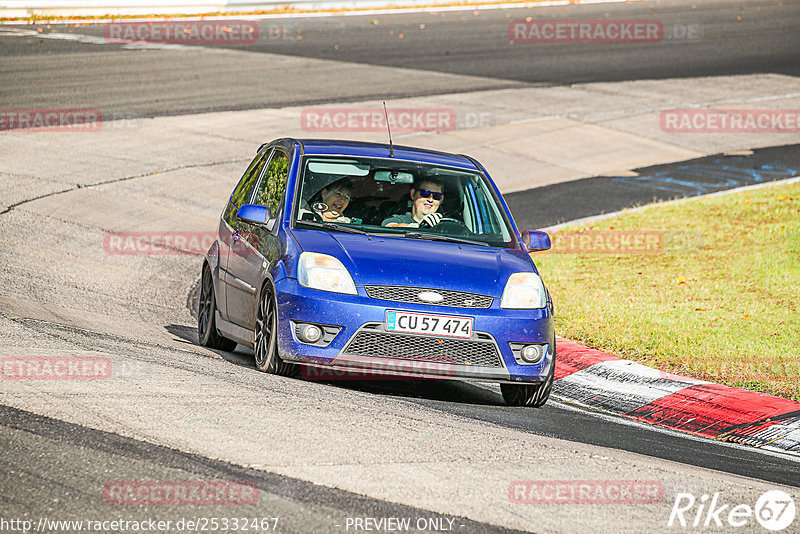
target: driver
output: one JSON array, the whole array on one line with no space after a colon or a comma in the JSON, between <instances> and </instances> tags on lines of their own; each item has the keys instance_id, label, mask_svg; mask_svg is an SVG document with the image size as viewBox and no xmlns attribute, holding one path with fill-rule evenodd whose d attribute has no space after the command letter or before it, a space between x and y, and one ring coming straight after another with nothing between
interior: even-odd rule
<instances>
[{"instance_id":1,"label":"driver","mask_svg":"<svg viewBox=\"0 0 800 534\"><path fill-rule=\"evenodd\" d=\"M382 226L391 227L434 227L442 220L443 216L437 212L443 200L444 196L442 183L434 178L421 178L413 184L410 190L410 197L412 201L411 211L406 213L393 215L382 222Z\"/></svg>"}]
</instances>

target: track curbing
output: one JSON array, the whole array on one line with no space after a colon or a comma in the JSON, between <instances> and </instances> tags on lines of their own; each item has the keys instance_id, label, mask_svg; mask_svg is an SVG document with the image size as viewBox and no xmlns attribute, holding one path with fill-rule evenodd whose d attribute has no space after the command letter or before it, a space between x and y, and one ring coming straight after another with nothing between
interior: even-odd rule
<instances>
[{"instance_id":1,"label":"track curbing","mask_svg":"<svg viewBox=\"0 0 800 534\"><path fill-rule=\"evenodd\" d=\"M563 338L558 338L558 349L553 393L561 399L638 421L698 436L781 452L800 455L800 402L660 371L580 344Z\"/></svg>"}]
</instances>

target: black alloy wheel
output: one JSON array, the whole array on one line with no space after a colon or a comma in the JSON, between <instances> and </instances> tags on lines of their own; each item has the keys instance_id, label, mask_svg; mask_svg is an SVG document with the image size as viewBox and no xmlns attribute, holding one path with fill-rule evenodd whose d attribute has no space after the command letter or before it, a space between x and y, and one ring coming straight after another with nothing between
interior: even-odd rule
<instances>
[{"instance_id":1,"label":"black alloy wheel","mask_svg":"<svg viewBox=\"0 0 800 534\"><path fill-rule=\"evenodd\" d=\"M203 270L199 300L198 313L198 325L197 330L199 343L203 346L213 349L228 351L233 351L238 343L220 335L217 331L215 321L216 303L212 276L209 268L205 265Z\"/></svg>"},{"instance_id":2,"label":"black alloy wheel","mask_svg":"<svg viewBox=\"0 0 800 534\"><path fill-rule=\"evenodd\" d=\"M555 370L555 340L553 343L553 361L546 380L538 384L500 384L502 395L507 405L514 406L539 407L543 406L549 398L553 386Z\"/></svg>"},{"instance_id":3,"label":"black alloy wheel","mask_svg":"<svg viewBox=\"0 0 800 534\"><path fill-rule=\"evenodd\" d=\"M268 285L262 291L255 328L255 342L254 347L256 368L260 371L283 376L295 376L298 370L298 365L284 362L278 354L277 345L278 322L277 303L273 289Z\"/></svg>"}]
</instances>

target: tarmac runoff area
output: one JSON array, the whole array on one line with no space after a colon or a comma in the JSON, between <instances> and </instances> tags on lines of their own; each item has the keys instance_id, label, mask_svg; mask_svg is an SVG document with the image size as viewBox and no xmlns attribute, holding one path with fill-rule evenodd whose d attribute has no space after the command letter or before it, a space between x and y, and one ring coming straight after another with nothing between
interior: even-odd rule
<instances>
[{"instance_id":1,"label":"tarmac runoff area","mask_svg":"<svg viewBox=\"0 0 800 534\"><path fill-rule=\"evenodd\" d=\"M196 346L187 298L199 276L199 257L109 255L102 244L108 232L214 231L223 202L261 143L280 136L351 138L385 142L385 132L315 132L302 129L302 107L105 122L94 132L35 132L16 130L1 133L6 158L0 164L0 266L4 282L0 319L4 356L95 356L109 359L113 370L107 380L59 381L6 381L0 395L2 404L95 429L402 504L525 530L536 524L541 531L641 532L668 520L672 501L625 510L625 525L620 524L618 507L593 507L593 513L568 518L508 501L509 484L516 480L600 479L661 481L665 495L722 491L730 502L752 503L774 484L594 446L566 442L431 411L398 398L376 396L311 382L291 381L254 372L247 353L220 354ZM483 163L506 194L598 175L623 176L630 169L755 148L797 143L797 135L781 133L694 134L663 132L659 121L661 110L710 107L800 109L795 78L759 75L575 85L568 87L514 89L388 101L389 109L451 109L457 124L451 131L395 133L395 143L471 154ZM788 451L797 434L796 403L729 391L616 360L562 340L556 394L583 390L578 402L596 409L704 436ZM380 110L380 102L370 101L319 108ZM355 448L347 428L374 436ZM705 415L709 424L690 424L684 413ZM104 373L102 363L86 372ZM266 406L253 418L253 406Z\"/></svg>"}]
</instances>

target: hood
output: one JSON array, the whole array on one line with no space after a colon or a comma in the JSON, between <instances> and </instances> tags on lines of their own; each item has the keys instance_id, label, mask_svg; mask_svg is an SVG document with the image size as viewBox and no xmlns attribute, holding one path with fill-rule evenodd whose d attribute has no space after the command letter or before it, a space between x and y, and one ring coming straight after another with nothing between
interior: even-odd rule
<instances>
[{"instance_id":1,"label":"hood","mask_svg":"<svg viewBox=\"0 0 800 534\"><path fill-rule=\"evenodd\" d=\"M508 277L515 272L535 272L532 261L526 252L519 250L403 238L378 237L336 232L294 229L292 233L303 251L316 252L330 255L339 259L351 274L357 286L370 285L390 285L463 291L501 298Z\"/></svg>"}]
</instances>

